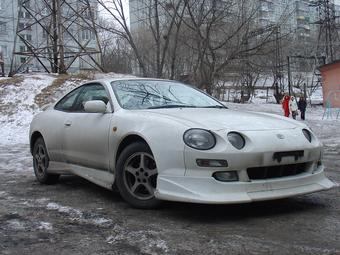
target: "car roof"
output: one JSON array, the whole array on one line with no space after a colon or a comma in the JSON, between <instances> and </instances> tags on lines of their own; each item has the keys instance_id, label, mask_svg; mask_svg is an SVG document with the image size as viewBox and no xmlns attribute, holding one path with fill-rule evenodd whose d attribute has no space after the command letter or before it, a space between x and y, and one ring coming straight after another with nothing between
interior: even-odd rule
<instances>
[{"instance_id":1,"label":"car roof","mask_svg":"<svg viewBox=\"0 0 340 255\"><path fill-rule=\"evenodd\" d=\"M164 79L154 78L135 77L123 77L121 78L105 78L94 80L88 81L83 84L85 84L97 82L104 83L110 83L116 81L136 80L142 80L159 81L177 82L179 82L180 81Z\"/></svg>"}]
</instances>

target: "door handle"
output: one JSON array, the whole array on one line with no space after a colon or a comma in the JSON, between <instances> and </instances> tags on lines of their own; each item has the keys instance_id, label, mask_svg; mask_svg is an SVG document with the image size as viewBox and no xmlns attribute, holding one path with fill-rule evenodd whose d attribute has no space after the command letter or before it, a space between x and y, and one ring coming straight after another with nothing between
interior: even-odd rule
<instances>
[{"instance_id":1,"label":"door handle","mask_svg":"<svg viewBox=\"0 0 340 255\"><path fill-rule=\"evenodd\" d=\"M68 127L71 126L72 122L71 121L67 121L63 124Z\"/></svg>"}]
</instances>

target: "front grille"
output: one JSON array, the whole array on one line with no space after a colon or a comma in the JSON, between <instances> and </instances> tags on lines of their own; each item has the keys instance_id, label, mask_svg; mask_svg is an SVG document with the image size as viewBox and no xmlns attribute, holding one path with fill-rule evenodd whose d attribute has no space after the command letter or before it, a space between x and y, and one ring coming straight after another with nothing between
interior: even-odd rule
<instances>
[{"instance_id":1,"label":"front grille","mask_svg":"<svg viewBox=\"0 0 340 255\"><path fill-rule=\"evenodd\" d=\"M275 166L259 167L248 168L247 170L248 176L250 180L259 180L264 179L277 178L291 176L297 175L307 171L307 163L297 163L299 164L279 165Z\"/></svg>"}]
</instances>

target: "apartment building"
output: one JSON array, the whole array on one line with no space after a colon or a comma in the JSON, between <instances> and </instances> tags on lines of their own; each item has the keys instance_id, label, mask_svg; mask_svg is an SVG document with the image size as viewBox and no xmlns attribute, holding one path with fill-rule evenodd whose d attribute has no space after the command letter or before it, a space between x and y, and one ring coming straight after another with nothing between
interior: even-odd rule
<instances>
[{"instance_id":1,"label":"apartment building","mask_svg":"<svg viewBox=\"0 0 340 255\"><path fill-rule=\"evenodd\" d=\"M282 32L289 32L294 34L297 40L304 40L309 38L317 33L319 26L315 23L320 19L318 9L312 4L316 2L312 0L257 0L253 2L257 5L258 10L257 19L257 24L259 28L274 25L280 25ZM138 28L148 26L150 9L152 11L152 1L148 0L129 0L130 12L130 27L132 32L138 31ZM335 16L340 16L340 5L335 4L334 0L330 0L331 5L335 12ZM168 1L164 0L164 5L169 9L173 8L172 1ZM228 1L219 0L217 3L221 5ZM160 16L164 16L164 13L160 13Z\"/></svg>"}]
</instances>

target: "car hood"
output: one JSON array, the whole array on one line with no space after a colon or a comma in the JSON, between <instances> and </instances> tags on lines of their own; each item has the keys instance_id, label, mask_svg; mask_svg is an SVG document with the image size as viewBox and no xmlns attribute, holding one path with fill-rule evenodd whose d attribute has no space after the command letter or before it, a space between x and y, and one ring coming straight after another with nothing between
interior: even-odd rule
<instances>
[{"instance_id":1,"label":"car hood","mask_svg":"<svg viewBox=\"0 0 340 255\"><path fill-rule=\"evenodd\" d=\"M291 120L287 118L272 114L253 112L245 112L225 109L186 108L172 108L170 109L154 109L142 110L145 114L157 116L158 117L169 118L176 121L193 128L203 128L213 130L227 129L231 130L248 131L291 129L295 128L301 125L298 121Z\"/></svg>"}]
</instances>

